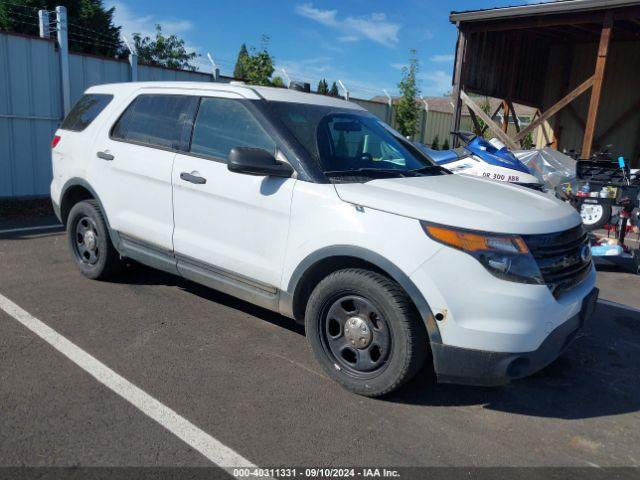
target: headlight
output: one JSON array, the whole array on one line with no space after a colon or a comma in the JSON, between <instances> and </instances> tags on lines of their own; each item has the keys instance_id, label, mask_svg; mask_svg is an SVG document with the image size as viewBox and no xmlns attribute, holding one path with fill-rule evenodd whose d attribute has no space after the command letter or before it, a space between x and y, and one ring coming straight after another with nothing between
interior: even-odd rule
<instances>
[{"instance_id":1,"label":"headlight","mask_svg":"<svg viewBox=\"0 0 640 480\"><path fill-rule=\"evenodd\" d=\"M536 262L522 238L517 235L494 234L454 228L430 224L426 222L421 222L422 227L428 236L435 241L465 252L477 259L490 273L499 278L516 282L534 284L545 284Z\"/></svg>"}]
</instances>

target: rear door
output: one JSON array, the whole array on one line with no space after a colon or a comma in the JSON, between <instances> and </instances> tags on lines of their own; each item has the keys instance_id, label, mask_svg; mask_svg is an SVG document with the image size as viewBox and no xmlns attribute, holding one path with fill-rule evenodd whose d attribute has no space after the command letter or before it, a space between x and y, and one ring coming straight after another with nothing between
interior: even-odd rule
<instances>
[{"instance_id":1,"label":"rear door","mask_svg":"<svg viewBox=\"0 0 640 480\"><path fill-rule=\"evenodd\" d=\"M177 151L186 149L197 102L197 97L157 92L136 95L121 114L112 120L112 128L103 130L95 143L90 180L101 199L112 228L118 231L122 237L147 246L155 247L166 253L173 250L172 234L173 228L172 187L171 183L173 163Z\"/></svg>"},{"instance_id":2,"label":"rear door","mask_svg":"<svg viewBox=\"0 0 640 480\"><path fill-rule=\"evenodd\" d=\"M242 284L261 293L275 294L275 286L279 286L289 225L290 206L295 179L247 175L230 172L227 168L227 156L233 147L247 147L260 148L276 154L278 141L270 134L251 108L238 94L220 92L216 97L202 97L196 118L189 152L177 154L173 171L175 228L174 242L179 268L184 275L206 283L206 276ZM223 286L214 282L216 288L224 290ZM261 303L252 296L251 301Z\"/></svg>"}]
</instances>

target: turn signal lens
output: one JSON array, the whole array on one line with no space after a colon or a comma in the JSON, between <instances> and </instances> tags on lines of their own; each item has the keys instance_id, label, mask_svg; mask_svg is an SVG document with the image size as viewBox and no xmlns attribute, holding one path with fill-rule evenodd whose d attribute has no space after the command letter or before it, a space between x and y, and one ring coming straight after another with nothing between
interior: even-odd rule
<instances>
[{"instance_id":1,"label":"turn signal lens","mask_svg":"<svg viewBox=\"0 0 640 480\"><path fill-rule=\"evenodd\" d=\"M493 234L464 230L421 222L421 226L430 238L440 243L467 253L478 261L493 275L504 280L522 283L537 284L543 284L543 278L536 262L523 239L517 235Z\"/></svg>"},{"instance_id":2,"label":"turn signal lens","mask_svg":"<svg viewBox=\"0 0 640 480\"><path fill-rule=\"evenodd\" d=\"M61 139L61 137L57 135L55 135L52 140L51 145L51 147L52 149L56 147L60 141Z\"/></svg>"},{"instance_id":3,"label":"turn signal lens","mask_svg":"<svg viewBox=\"0 0 640 480\"><path fill-rule=\"evenodd\" d=\"M523 240L518 236L488 235L426 224L422 223L423 228L430 238L444 244L467 252L490 251L497 251L514 254L528 254L529 250Z\"/></svg>"}]
</instances>

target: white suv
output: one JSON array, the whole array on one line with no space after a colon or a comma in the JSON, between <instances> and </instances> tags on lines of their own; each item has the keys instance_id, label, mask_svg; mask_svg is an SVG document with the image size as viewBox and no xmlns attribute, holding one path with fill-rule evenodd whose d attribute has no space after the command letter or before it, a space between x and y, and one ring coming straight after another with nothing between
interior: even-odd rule
<instances>
[{"instance_id":1,"label":"white suv","mask_svg":"<svg viewBox=\"0 0 640 480\"><path fill-rule=\"evenodd\" d=\"M533 190L480 178L454 175L433 162L399 134L353 102L298 91L240 85L177 82L116 84L92 87L76 105L54 136L52 198L59 218L66 225L73 258L84 275L99 280L118 271L126 258L185 277L304 323L313 352L328 375L353 392L377 397L398 388L415 374L429 357L439 381L493 386L531 374L553 361L573 338L596 303L595 272L580 217L570 206Z\"/></svg>"}]
</instances>

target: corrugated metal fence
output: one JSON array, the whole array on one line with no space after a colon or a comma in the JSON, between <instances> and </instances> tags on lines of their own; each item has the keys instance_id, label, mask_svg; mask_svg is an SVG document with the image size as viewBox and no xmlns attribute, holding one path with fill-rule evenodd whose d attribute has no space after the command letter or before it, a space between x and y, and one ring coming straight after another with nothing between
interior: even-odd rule
<instances>
[{"instance_id":1,"label":"corrugated metal fence","mask_svg":"<svg viewBox=\"0 0 640 480\"><path fill-rule=\"evenodd\" d=\"M0 197L24 197L48 195L51 178L50 145L51 139L62 118L62 107L59 54L53 40L44 39L0 32ZM130 65L127 61L73 53L69 57L71 100L73 104L91 85L131 81ZM175 70L143 65L138 65L138 81L212 81L212 76L205 73Z\"/></svg>"},{"instance_id":2,"label":"corrugated metal fence","mask_svg":"<svg viewBox=\"0 0 640 480\"><path fill-rule=\"evenodd\" d=\"M23 197L48 195L51 178L50 141L63 116L59 53L53 40L0 32L0 197ZM89 55L71 53L69 60L71 103L77 101L86 89L97 84L124 82L131 81L131 67L127 61ZM446 112L423 112L419 123L420 129L415 139L429 145L438 137L440 144L449 136L452 115ZM138 81L213 81L210 74L138 65ZM382 120L395 125L395 113L387 103L358 99L351 99ZM472 126L469 117L463 117L461 128L471 130Z\"/></svg>"}]
</instances>

